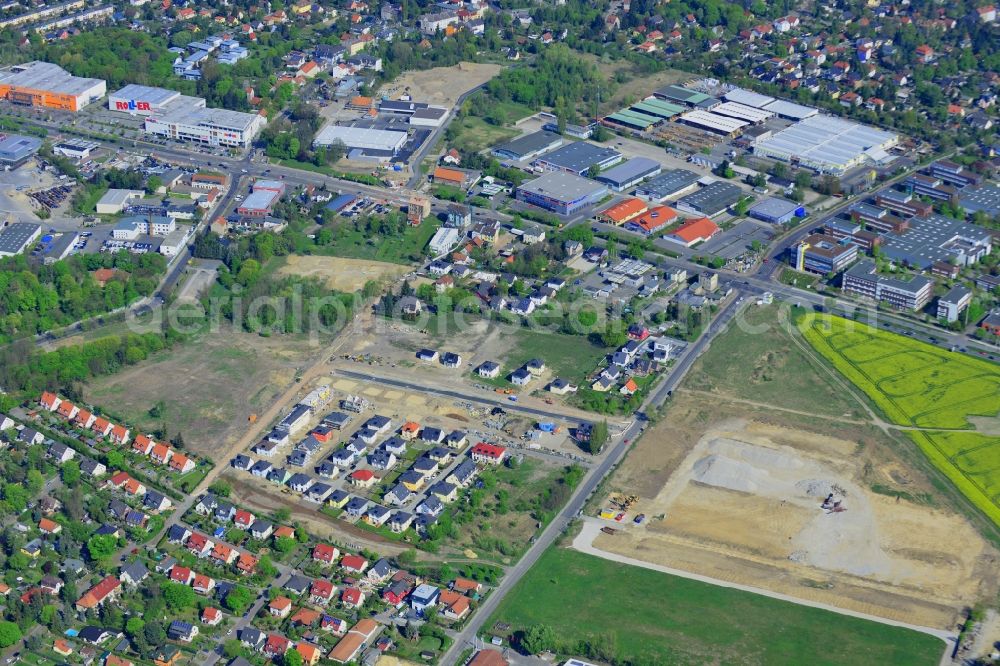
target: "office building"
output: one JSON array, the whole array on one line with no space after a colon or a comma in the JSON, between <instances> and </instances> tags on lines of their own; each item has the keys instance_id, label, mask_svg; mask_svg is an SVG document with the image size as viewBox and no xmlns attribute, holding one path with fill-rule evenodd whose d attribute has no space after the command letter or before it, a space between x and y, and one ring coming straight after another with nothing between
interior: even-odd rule
<instances>
[{"instance_id":1,"label":"office building","mask_svg":"<svg viewBox=\"0 0 1000 666\"><path fill-rule=\"evenodd\" d=\"M962 313L968 306L971 302L972 296L972 290L967 287L960 285L956 285L944 295L940 297L937 302L937 318L950 323L958 320Z\"/></svg>"},{"instance_id":2,"label":"office building","mask_svg":"<svg viewBox=\"0 0 1000 666\"><path fill-rule=\"evenodd\" d=\"M846 238L838 240L829 235L813 234L804 239L791 251L794 256L794 265L797 270L823 274L838 273L856 260L858 256L858 246Z\"/></svg>"},{"instance_id":3,"label":"office building","mask_svg":"<svg viewBox=\"0 0 1000 666\"><path fill-rule=\"evenodd\" d=\"M0 97L16 104L35 107L76 112L105 95L107 90L105 80L76 77L54 64L38 61L34 61L0 70Z\"/></svg>"},{"instance_id":4,"label":"office building","mask_svg":"<svg viewBox=\"0 0 1000 666\"><path fill-rule=\"evenodd\" d=\"M894 308L916 311L922 309L930 300L933 289L933 281L923 276L896 277L877 275L875 262L864 258L846 271L843 277L843 288L845 292L858 294L877 302L885 303Z\"/></svg>"},{"instance_id":5,"label":"office building","mask_svg":"<svg viewBox=\"0 0 1000 666\"><path fill-rule=\"evenodd\" d=\"M266 124L264 116L254 113L248 113L219 109L202 108L197 106L190 108L172 107L160 113L154 113L146 117L144 126L145 132L176 140L189 141L216 146L225 146L245 148L250 146L253 140Z\"/></svg>"}]
</instances>

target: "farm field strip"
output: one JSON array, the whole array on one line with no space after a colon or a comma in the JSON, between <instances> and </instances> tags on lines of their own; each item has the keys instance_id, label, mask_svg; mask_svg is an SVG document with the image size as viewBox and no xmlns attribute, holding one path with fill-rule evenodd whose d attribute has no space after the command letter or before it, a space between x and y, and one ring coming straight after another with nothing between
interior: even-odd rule
<instances>
[{"instance_id":1,"label":"farm field strip","mask_svg":"<svg viewBox=\"0 0 1000 666\"><path fill-rule=\"evenodd\" d=\"M925 344L833 316L816 316L800 319L799 325L807 341L838 370L869 397L891 421L897 425L960 430L956 432L931 432L909 431L908 435L932 462L983 512L1000 525L1000 442L997 438L972 431L969 416L997 417L1000 412L1000 369L990 363L940 350Z\"/></svg>"}]
</instances>

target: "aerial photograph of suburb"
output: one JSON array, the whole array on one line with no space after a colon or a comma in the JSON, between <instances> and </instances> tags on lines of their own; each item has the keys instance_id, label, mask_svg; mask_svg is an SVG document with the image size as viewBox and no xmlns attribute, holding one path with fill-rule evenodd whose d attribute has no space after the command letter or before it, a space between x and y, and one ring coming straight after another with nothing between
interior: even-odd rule
<instances>
[{"instance_id":1,"label":"aerial photograph of suburb","mask_svg":"<svg viewBox=\"0 0 1000 666\"><path fill-rule=\"evenodd\" d=\"M1000 666L1000 15L989 0L0 0L0 666Z\"/></svg>"}]
</instances>

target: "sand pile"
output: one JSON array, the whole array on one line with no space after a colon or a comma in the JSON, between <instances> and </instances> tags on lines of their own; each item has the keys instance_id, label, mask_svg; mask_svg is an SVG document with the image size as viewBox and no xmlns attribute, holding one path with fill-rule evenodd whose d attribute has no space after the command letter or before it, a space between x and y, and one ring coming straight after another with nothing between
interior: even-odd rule
<instances>
[{"instance_id":1,"label":"sand pile","mask_svg":"<svg viewBox=\"0 0 1000 666\"><path fill-rule=\"evenodd\" d=\"M692 481L740 492L755 493L768 484L768 473L745 462L719 455L711 454L697 461L692 468Z\"/></svg>"}]
</instances>

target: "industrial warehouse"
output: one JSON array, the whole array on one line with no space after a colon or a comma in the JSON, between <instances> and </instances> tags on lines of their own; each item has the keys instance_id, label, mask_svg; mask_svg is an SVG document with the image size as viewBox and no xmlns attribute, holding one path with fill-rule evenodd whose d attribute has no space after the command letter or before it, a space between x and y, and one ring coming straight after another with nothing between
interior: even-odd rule
<instances>
[{"instance_id":1,"label":"industrial warehouse","mask_svg":"<svg viewBox=\"0 0 1000 666\"><path fill-rule=\"evenodd\" d=\"M559 214L567 215L596 202L608 193L607 186L573 174L560 171L553 171L520 185L516 191L516 198L521 201L538 206Z\"/></svg>"},{"instance_id":2,"label":"industrial warehouse","mask_svg":"<svg viewBox=\"0 0 1000 666\"><path fill-rule=\"evenodd\" d=\"M886 151L898 144L899 138L897 134L834 117L816 115L802 120L770 137L756 142L753 148L755 154L762 157L769 157L805 167L824 174L842 175L850 169L867 164L880 164L889 160L890 156Z\"/></svg>"},{"instance_id":3,"label":"industrial warehouse","mask_svg":"<svg viewBox=\"0 0 1000 666\"><path fill-rule=\"evenodd\" d=\"M553 132L541 130L523 136L506 143L494 147L492 151L493 155L499 158L516 160L518 161L531 159L562 146L564 141L560 135Z\"/></svg>"},{"instance_id":4,"label":"industrial warehouse","mask_svg":"<svg viewBox=\"0 0 1000 666\"><path fill-rule=\"evenodd\" d=\"M607 185L616 192L622 192L660 173L662 168L660 164L653 159L642 157L636 157L602 172L595 180Z\"/></svg>"},{"instance_id":5,"label":"industrial warehouse","mask_svg":"<svg viewBox=\"0 0 1000 666\"><path fill-rule=\"evenodd\" d=\"M192 141L215 146L248 147L267 122L260 114L206 108L206 99L182 95L174 90L130 84L109 95L108 106L110 110L137 115L145 116L144 132L175 140Z\"/></svg>"},{"instance_id":6,"label":"industrial warehouse","mask_svg":"<svg viewBox=\"0 0 1000 666\"><path fill-rule=\"evenodd\" d=\"M321 130L314 139L314 146L329 146L336 143L341 143L352 153L348 156L352 158L363 157L384 160L388 160L396 156L407 142L409 134L401 131L334 125L329 125Z\"/></svg>"},{"instance_id":7,"label":"industrial warehouse","mask_svg":"<svg viewBox=\"0 0 1000 666\"><path fill-rule=\"evenodd\" d=\"M601 147L581 141L568 144L543 155L532 162L532 166L548 171L560 171L577 175L582 175L593 167L597 168L602 171L619 163L623 158L622 154L610 148Z\"/></svg>"},{"instance_id":8,"label":"industrial warehouse","mask_svg":"<svg viewBox=\"0 0 1000 666\"><path fill-rule=\"evenodd\" d=\"M0 134L0 166L8 168L16 168L22 165L34 156L43 144L39 138L10 134Z\"/></svg>"},{"instance_id":9,"label":"industrial warehouse","mask_svg":"<svg viewBox=\"0 0 1000 666\"><path fill-rule=\"evenodd\" d=\"M13 66L0 71L0 97L16 104L42 108L76 112L105 95L107 90L105 80L76 77L54 64L38 61L34 61L25 64Z\"/></svg>"}]
</instances>

